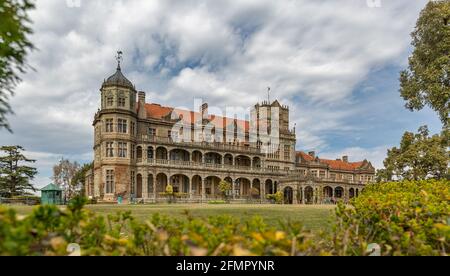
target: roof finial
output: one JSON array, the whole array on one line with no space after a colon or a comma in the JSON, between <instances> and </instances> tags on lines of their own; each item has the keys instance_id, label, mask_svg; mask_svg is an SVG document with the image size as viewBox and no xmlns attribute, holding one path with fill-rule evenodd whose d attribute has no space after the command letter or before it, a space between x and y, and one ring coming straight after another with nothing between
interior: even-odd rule
<instances>
[{"instance_id":1,"label":"roof finial","mask_svg":"<svg viewBox=\"0 0 450 276\"><path fill-rule=\"evenodd\" d=\"M122 60L123 62L123 56L122 58L123 52L119 50L118 52L117 50L117 54L116 59L118 63L117 70L121 71L119 70L121 70L121 66L120 65Z\"/></svg>"}]
</instances>

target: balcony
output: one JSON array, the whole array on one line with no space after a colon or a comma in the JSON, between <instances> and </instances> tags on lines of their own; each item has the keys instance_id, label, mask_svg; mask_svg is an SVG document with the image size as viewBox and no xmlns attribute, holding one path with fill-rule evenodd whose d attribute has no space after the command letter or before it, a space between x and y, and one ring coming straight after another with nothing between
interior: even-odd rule
<instances>
[{"instance_id":1,"label":"balcony","mask_svg":"<svg viewBox=\"0 0 450 276\"><path fill-rule=\"evenodd\" d=\"M164 145L173 146L184 148L200 148L208 150L220 151L227 152L240 152L252 154L262 154L261 149L253 146L248 146L236 145L218 142L185 142L181 141L181 142L171 139L173 138L156 136L142 135L140 142L145 143L152 143Z\"/></svg>"},{"instance_id":2,"label":"balcony","mask_svg":"<svg viewBox=\"0 0 450 276\"><path fill-rule=\"evenodd\" d=\"M281 170L265 168L258 166L244 166L224 164L208 163L204 163L188 161L177 160L157 159L144 159L140 158L136 160L138 165L146 165L168 167L174 168L193 169L198 169L226 171L250 172L269 173L285 174L285 172Z\"/></svg>"},{"instance_id":3,"label":"balcony","mask_svg":"<svg viewBox=\"0 0 450 276\"><path fill-rule=\"evenodd\" d=\"M340 179L325 177L319 177L311 175L309 176L304 175L299 172L295 171L289 171L288 170L287 175L284 179L284 181L293 181L297 180L301 181L312 180L318 182L341 183L344 184L366 185L370 181L364 181L348 179Z\"/></svg>"}]
</instances>

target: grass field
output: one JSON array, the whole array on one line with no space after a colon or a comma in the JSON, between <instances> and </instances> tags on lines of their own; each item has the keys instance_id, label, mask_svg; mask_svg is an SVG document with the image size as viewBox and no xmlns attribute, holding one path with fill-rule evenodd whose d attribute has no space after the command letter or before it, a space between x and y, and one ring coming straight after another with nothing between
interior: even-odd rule
<instances>
[{"instance_id":1,"label":"grass field","mask_svg":"<svg viewBox=\"0 0 450 276\"><path fill-rule=\"evenodd\" d=\"M230 215L245 220L255 216L262 217L269 225L278 226L280 221L298 221L302 223L306 229L315 231L322 230L329 230L333 216L333 212L334 206L318 205L319 206L285 205L246 205L240 204L218 205L182 204L160 204L156 205L89 205L87 208L101 215L113 214L120 211L131 211L136 218L143 220L156 213L178 218L186 218L185 211L189 211L192 216L205 218L215 215ZM12 206L20 214L25 215L31 213L32 207L24 206Z\"/></svg>"}]
</instances>

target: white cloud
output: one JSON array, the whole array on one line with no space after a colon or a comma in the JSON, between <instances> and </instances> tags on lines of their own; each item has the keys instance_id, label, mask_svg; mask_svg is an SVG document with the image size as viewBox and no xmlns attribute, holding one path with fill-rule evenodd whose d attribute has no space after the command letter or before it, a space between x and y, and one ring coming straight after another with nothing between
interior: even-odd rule
<instances>
[{"instance_id":1,"label":"white cloud","mask_svg":"<svg viewBox=\"0 0 450 276\"><path fill-rule=\"evenodd\" d=\"M382 8L369 8L364 0L332 1L283 0L219 1L142 1L138 0L116 1L93 0L83 1L81 8L67 8L65 1L39 0L37 10L32 13L34 34L31 38L38 49L30 55L29 62L37 71L26 74L12 102L16 115L10 118L15 135L1 133L0 144L20 143L31 151L47 153L53 156L90 154L92 150L92 119L99 102L99 89L102 81L115 70L114 54L118 48L125 52L123 69L128 78L134 82L139 90L147 90L149 101L176 106L192 106L194 97L201 97L215 106L238 105L246 107L266 98L266 87L272 86L272 96L291 106L292 125L297 122L298 146L307 149L328 149L330 145L325 133L353 131L355 127L345 121L361 111L351 105L355 86L366 78L371 71L386 64L403 65L408 52L409 36L419 12L427 1L383 1Z\"/></svg>"}]
</instances>

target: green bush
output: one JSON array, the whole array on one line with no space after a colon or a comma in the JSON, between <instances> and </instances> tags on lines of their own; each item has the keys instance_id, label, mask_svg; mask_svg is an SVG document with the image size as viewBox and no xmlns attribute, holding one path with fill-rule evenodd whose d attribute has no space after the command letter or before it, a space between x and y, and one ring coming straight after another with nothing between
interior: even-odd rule
<instances>
[{"instance_id":1,"label":"green bush","mask_svg":"<svg viewBox=\"0 0 450 276\"><path fill-rule=\"evenodd\" d=\"M333 240L336 255L364 255L368 244L376 243L381 247L382 255L445 255L449 252L450 226L450 210L449 206L450 196L450 182L446 180L437 181L433 180L426 181L413 181L393 182L368 185L360 196L352 201L352 208L339 204L336 210L337 219L332 240Z\"/></svg>"},{"instance_id":2,"label":"green bush","mask_svg":"<svg viewBox=\"0 0 450 276\"><path fill-rule=\"evenodd\" d=\"M360 196L352 201L352 206L346 206L340 203L336 209L336 220L333 230L329 233L312 233L303 229L299 224L288 221L276 228L267 226L261 218L253 218L243 222L230 216L216 216L205 219L194 218L187 212L186 219L180 220L157 215L144 222L137 221L129 212L103 217L83 208L86 200L78 198L70 202L65 210L52 206L39 206L27 217L18 216L13 209L0 208L0 255L67 255L67 246L71 243L80 244L82 255L281 255L368 255L367 244L376 243L380 246L382 255L448 255L450 234L449 217L450 184L448 180L434 181L389 183L369 185Z\"/></svg>"},{"instance_id":3,"label":"green bush","mask_svg":"<svg viewBox=\"0 0 450 276\"><path fill-rule=\"evenodd\" d=\"M279 191L278 192L274 194L270 194L266 195L266 197L267 199L272 201L272 202L277 204L281 204L283 203L283 199L284 195L283 192Z\"/></svg>"}]
</instances>

